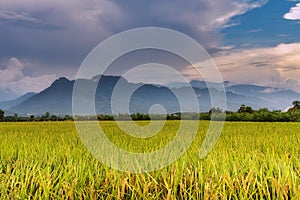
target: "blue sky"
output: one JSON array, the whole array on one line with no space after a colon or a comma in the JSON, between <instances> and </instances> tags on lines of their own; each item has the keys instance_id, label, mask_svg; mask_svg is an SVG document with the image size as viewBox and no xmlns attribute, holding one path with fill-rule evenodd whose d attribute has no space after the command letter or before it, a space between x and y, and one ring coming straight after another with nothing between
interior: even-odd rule
<instances>
[{"instance_id":1,"label":"blue sky","mask_svg":"<svg viewBox=\"0 0 300 200\"><path fill-rule=\"evenodd\" d=\"M133 28L149 26L154 26L174 29L190 36L204 46L219 67L224 80L228 80L234 83L248 83L293 89L299 91L300 73L300 1L234 0L200 0L196 1L166 0L135 0L129 1L107 0L74 0L70 1L52 0L0 0L0 100L10 99L31 91L38 92L50 85L57 78L63 76L74 78L81 63L88 53L100 42L117 33ZM193 74L179 62L173 61L169 65L175 65L178 70L192 78ZM115 66L110 73L117 74L125 69ZM126 60L143 59L143 55L138 54ZM163 62L162 56L157 54L159 60ZM124 62L124 66L130 65ZM117 62L120 66L123 63ZM165 59L169 59L168 54Z\"/></svg>"},{"instance_id":2,"label":"blue sky","mask_svg":"<svg viewBox=\"0 0 300 200\"><path fill-rule=\"evenodd\" d=\"M248 12L243 15L234 17L231 19L231 23L236 25L232 27L226 28L221 31L224 35L225 34L223 42L224 45L233 45L237 48L249 47L266 46L275 46L281 43L289 43L298 42L300 38L300 26L299 21L295 20L288 20L283 17L290 9L296 5L296 2L290 1L283 1L285 0L278 1L272 0L274 1L269 1L263 6L259 8L252 10Z\"/></svg>"}]
</instances>

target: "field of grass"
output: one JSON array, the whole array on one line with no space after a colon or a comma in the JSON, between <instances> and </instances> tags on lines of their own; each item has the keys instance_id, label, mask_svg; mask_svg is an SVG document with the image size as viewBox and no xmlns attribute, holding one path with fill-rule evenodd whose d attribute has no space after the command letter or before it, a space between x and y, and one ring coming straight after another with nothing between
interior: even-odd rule
<instances>
[{"instance_id":1,"label":"field of grass","mask_svg":"<svg viewBox=\"0 0 300 200\"><path fill-rule=\"evenodd\" d=\"M158 171L140 174L120 172L103 165L98 161L85 149L78 136L73 122L0 123L0 199L118 199L270 199L300 199L300 123L226 123L221 136L217 144L210 154L203 160L198 159L199 149L208 127L209 122L202 121L196 138L188 152L173 164ZM101 122L102 127L108 132L107 137L116 144L125 149L129 147L131 151L142 152L155 150L168 143L173 137L180 121L168 121L160 134L148 139L134 139L121 132L114 122ZM137 122L142 126L148 122ZM185 123L196 123L190 121Z\"/></svg>"}]
</instances>

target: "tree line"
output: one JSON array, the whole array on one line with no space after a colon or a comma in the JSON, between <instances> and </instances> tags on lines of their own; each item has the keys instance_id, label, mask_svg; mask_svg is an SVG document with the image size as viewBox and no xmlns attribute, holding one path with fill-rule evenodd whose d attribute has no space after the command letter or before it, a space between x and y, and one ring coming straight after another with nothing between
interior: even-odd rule
<instances>
[{"instance_id":1,"label":"tree line","mask_svg":"<svg viewBox=\"0 0 300 200\"><path fill-rule=\"evenodd\" d=\"M255 110L251 107L243 104L239 109L235 112L228 111L224 112L222 110L213 108L207 113L201 113L200 115L200 119L205 120L211 120L211 115L212 111L215 115L214 117L217 121L218 119L218 114L222 115L224 113L226 114L225 121L242 121L263 122L300 122L300 101L294 101L293 103L293 107L289 108L287 112L283 112L280 110L275 110L271 111L266 108L262 108L257 110Z\"/></svg>"},{"instance_id":2,"label":"tree line","mask_svg":"<svg viewBox=\"0 0 300 200\"><path fill-rule=\"evenodd\" d=\"M0 122L29 122L38 121L36 122L43 121L73 121L73 117L72 117L68 115L63 116L59 116L52 114L52 115L48 112L47 111L44 115L38 116L33 115L25 116L18 116L18 114L14 114L13 116L5 116L5 112L4 111L0 109Z\"/></svg>"},{"instance_id":3,"label":"tree line","mask_svg":"<svg viewBox=\"0 0 300 200\"><path fill-rule=\"evenodd\" d=\"M71 121L75 120L86 121L92 120L105 121L121 120L120 121L132 120L136 121L141 120L203 120L211 120L213 115L213 120L223 120L225 116L225 121L242 121L265 122L300 122L300 101L294 101L292 106L287 112L283 112L279 110L271 111L266 108L255 110L251 107L243 104L236 112L228 111L224 111L218 108L213 108L208 112L200 113L186 113L160 114L147 114L137 113L129 115L130 114L108 115L86 116L71 116L67 115L63 116L59 116L46 112L44 115L38 116L31 115L26 117L15 114L14 116L5 116L5 112L0 109L0 121L5 122L19 122L42 121Z\"/></svg>"}]
</instances>

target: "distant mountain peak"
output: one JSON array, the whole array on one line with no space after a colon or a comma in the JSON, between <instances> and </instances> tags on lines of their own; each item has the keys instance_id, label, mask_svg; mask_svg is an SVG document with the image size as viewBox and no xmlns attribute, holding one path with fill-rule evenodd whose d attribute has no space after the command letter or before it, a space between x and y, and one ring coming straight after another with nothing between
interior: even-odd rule
<instances>
[{"instance_id":1,"label":"distant mountain peak","mask_svg":"<svg viewBox=\"0 0 300 200\"><path fill-rule=\"evenodd\" d=\"M57 79L51 84L52 88L54 86L60 86L65 85L70 83L71 81L65 77L61 77Z\"/></svg>"},{"instance_id":2,"label":"distant mountain peak","mask_svg":"<svg viewBox=\"0 0 300 200\"><path fill-rule=\"evenodd\" d=\"M61 77L59 78L54 82L69 82L70 80L65 77Z\"/></svg>"},{"instance_id":3,"label":"distant mountain peak","mask_svg":"<svg viewBox=\"0 0 300 200\"><path fill-rule=\"evenodd\" d=\"M108 75L97 75L95 76L94 76L90 79L93 81L99 81L101 77L102 78L106 78L111 79L109 78L117 79L124 78L120 76Z\"/></svg>"}]
</instances>

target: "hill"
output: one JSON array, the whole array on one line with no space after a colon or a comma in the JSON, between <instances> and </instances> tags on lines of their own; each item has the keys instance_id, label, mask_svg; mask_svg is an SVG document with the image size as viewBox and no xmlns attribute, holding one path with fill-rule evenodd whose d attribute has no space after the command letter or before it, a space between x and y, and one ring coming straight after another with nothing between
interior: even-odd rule
<instances>
[{"instance_id":1,"label":"hill","mask_svg":"<svg viewBox=\"0 0 300 200\"><path fill-rule=\"evenodd\" d=\"M113 91L118 81L122 87L116 100L116 104L122 112L126 108L124 105L127 100L125 99L127 91L132 90L134 91L129 100L129 113L148 113L150 108L155 104L159 104L163 106L167 113L184 112L192 111L197 109L191 107L190 97L186 95L189 89L184 83L173 83L179 87L172 88L156 85L136 83L131 83L122 77L118 76L101 76L96 76L91 79L82 79L76 80L80 83L82 92L81 96L82 102L88 102L88 95L93 88L94 81L99 81L95 95L95 109L98 114L112 114L111 102ZM29 94L24 97L20 97L17 101L11 102L7 102L9 112L28 115L33 114L38 115L47 112L58 115L72 114L72 94L75 81L62 77L53 82L51 86L37 94ZM226 87L227 105L227 110L236 111L242 103L248 105L256 109L263 108L267 108L271 110L280 110L290 106L292 101L300 99L300 94L293 91L268 87L252 85L235 85ZM202 113L210 109L210 95L208 89L203 81L192 81L191 84L198 100L198 105ZM173 91L186 97L180 102L185 106L184 110L180 110L180 105ZM82 111L90 104L82 103ZM212 91L219 92L213 88ZM210 87L215 85L210 83ZM81 113L85 115L90 113ZM215 83L216 87L219 84Z\"/></svg>"}]
</instances>

